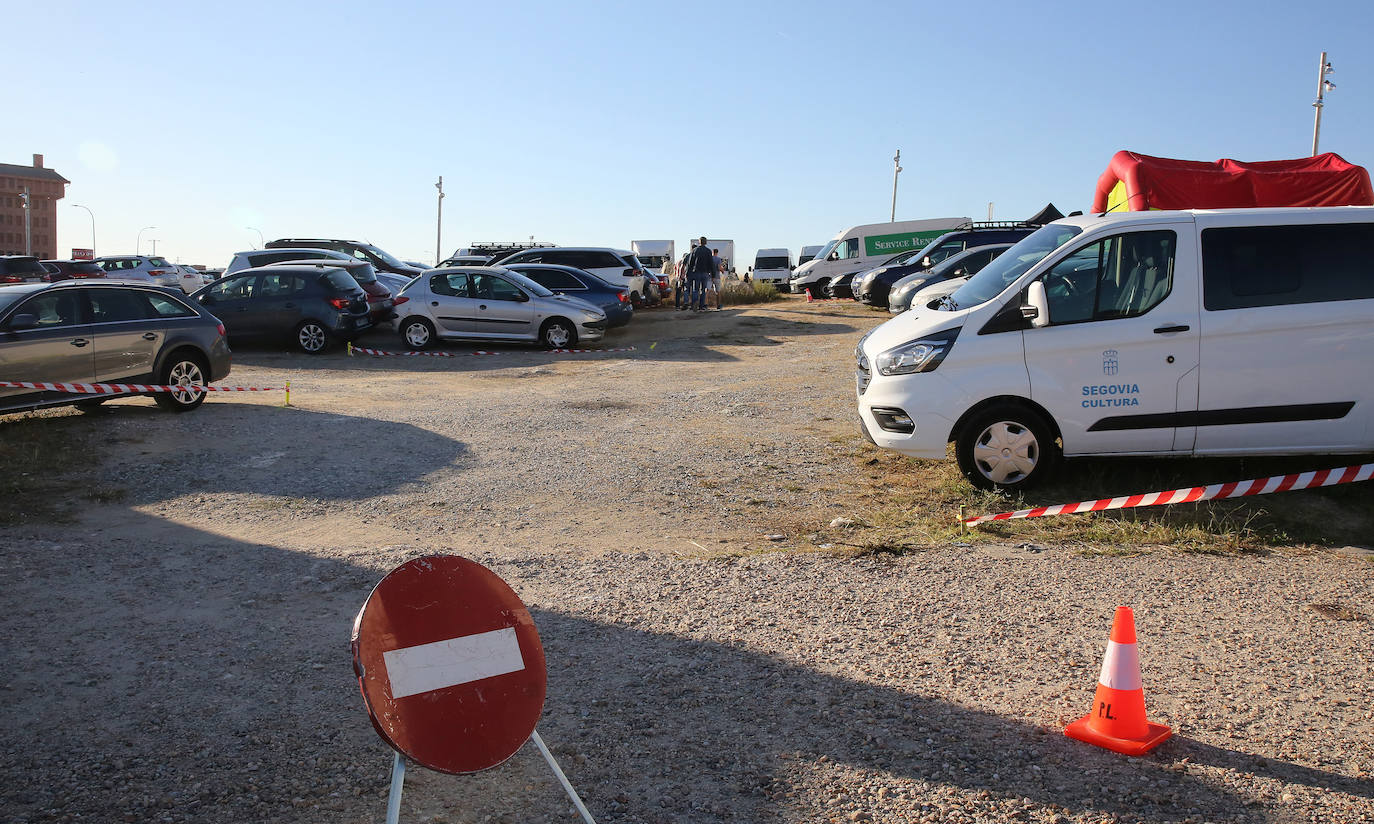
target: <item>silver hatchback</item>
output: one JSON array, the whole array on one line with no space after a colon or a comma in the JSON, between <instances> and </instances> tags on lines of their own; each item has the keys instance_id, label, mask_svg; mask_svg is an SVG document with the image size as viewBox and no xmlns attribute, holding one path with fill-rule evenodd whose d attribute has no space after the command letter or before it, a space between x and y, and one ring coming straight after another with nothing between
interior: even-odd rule
<instances>
[{"instance_id":1,"label":"silver hatchback","mask_svg":"<svg viewBox=\"0 0 1374 824\"><path fill-rule=\"evenodd\" d=\"M459 339L537 341L552 349L569 348L580 340L593 341L603 338L607 318L602 310L579 298L558 295L517 273L498 266L488 267L457 267L429 270L409 284L401 293L407 300L398 307L397 328L406 344L413 349L425 349L439 340Z\"/></svg>"}]
</instances>

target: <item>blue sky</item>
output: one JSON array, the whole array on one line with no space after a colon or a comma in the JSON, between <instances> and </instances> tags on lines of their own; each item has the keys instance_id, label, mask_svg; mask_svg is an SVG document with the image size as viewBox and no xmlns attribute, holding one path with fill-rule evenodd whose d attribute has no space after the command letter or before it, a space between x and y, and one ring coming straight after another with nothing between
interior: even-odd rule
<instances>
[{"instance_id":1,"label":"blue sky","mask_svg":"<svg viewBox=\"0 0 1374 824\"><path fill-rule=\"evenodd\" d=\"M1065 212L1089 207L1096 179L1117 149L1198 160L1291 158L1310 154L1318 55L1325 49L1336 70L1322 125L1321 149L1374 166L1373 3L1275 4L1208 2L1134 4L716 3L281 3L63 2L8 4L5 28L35 37L31 61L11 62L8 124L0 132L0 162L28 164L34 152L73 182L59 208L59 250L90 246L90 206L100 254L130 253L143 226L143 247L185 262L224 266L233 252L258 245L258 234L366 239L401 257L431 262L435 251L435 179L445 177L443 252L477 241L535 238L563 245L628 246L632 239L733 238L746 264L756 248L821 243L848 225L888 219L894 149L902 150L897 219L960 216L1020 219L1052 201Z\"/></svg>"}]
</instances>

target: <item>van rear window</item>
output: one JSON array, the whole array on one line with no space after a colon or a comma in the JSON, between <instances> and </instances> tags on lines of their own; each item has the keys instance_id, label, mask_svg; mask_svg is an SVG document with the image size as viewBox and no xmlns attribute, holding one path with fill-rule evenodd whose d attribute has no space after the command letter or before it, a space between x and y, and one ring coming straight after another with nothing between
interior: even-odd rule
<instances>
[{"instance_id":1,"label":"van rear window","mask_svg":"<svg viewBox=\"0 0 1374 824\"><path fill-rule=\"evenodd\" d=\"M788 267L788 259L780 257L762 257L756 259L755 268L762 270L785 269Z\"/></svg>"},{"instance_id":2,"label":"van rear window","mask_svg":"<svg viewBox=\"0 0 1374 824\"><path fill-rule=\"evenodd\" d=\"M1374 298L1374 265L1369 256L1374 244L1374 223L1213 228L1202 231L1203 285L1204 308L1211 311Z\"/></svg>"}]
</instances>

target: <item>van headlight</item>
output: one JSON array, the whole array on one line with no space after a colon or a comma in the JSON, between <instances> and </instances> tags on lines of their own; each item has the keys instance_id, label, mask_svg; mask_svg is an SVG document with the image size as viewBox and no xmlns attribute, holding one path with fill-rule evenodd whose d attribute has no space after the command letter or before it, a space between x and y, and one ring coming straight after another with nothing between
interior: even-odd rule
<instances>
[{"instance_id":1,"label":"van headlight","mask_svg":"<svg viewBox=\"0 0 1374 824\"><path fill-rule=\"evenodd\" d=\"M880 375L889 376L934 371L947 355L962 327L955 327L937 332L880 353L875 359L875 366Z\"/></svg>"}]
</instances>

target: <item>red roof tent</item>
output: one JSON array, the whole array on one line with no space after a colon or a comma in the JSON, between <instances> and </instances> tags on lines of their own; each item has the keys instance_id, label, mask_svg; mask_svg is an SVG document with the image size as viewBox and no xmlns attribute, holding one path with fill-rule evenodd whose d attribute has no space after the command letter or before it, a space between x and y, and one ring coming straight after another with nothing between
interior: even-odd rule
<instances>
[{"instance_id":1,"label":"red roof tent","mask_svg":"<svg viewBox=\"0 0 1374 824\"><path fill-rule=\"evenodd\" d=\"M1374 188L1366 168L1349 163L1333 152L1308 158L1254 162L1246 162L1224 159L1213 162L1190 161L1155 157L1122 150L1116 153L1097 183L1092 211L1250 207L1374 205Z\"/></svg>"}]
</instances>

